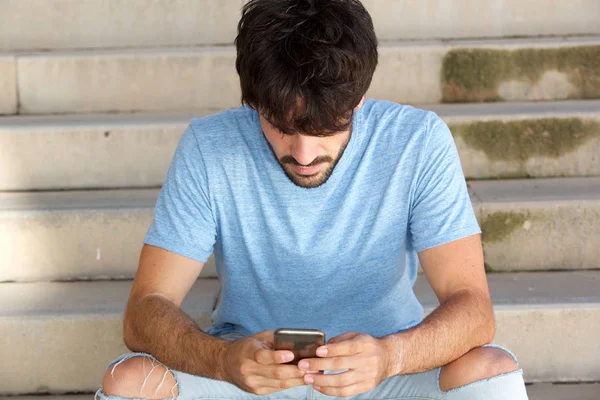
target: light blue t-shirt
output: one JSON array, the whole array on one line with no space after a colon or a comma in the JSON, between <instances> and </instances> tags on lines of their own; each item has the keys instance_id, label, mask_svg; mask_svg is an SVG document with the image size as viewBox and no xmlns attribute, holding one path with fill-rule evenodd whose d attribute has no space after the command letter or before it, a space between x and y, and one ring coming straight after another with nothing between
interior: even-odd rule
<instances>
[{"instance_id":1,"label":"light blue t-shirt","mask_svg":"<svg viewBox=\"0 0 600 400\"><path fill-rule=\"evenodd\" d=\"M329 338L350 331L365 333L379 337L410 328L423 320L423 309L413 292L418 266L417 252L480 232L471 204L457 151L451 134L445 123L434 113L390 102L369 100L354 114L351 140L328 181L320 187L309 189L298 187L286 176L263 135L257 112L245 106L200 119L194 119L181 138L157 202L156 215L144 242L204 263L214 251L217 272L222 286L220 300L212 316L214 322L207 332L214 335L231 329L248 334L280 328L312 328L324 330Z\"/></svg>"}]
</instances>

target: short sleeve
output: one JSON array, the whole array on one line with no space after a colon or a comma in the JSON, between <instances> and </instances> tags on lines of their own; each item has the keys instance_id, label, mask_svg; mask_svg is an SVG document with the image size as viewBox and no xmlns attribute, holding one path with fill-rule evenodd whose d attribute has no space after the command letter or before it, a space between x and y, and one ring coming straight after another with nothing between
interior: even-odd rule
<instances>
[{"instance_id":1,"label":"short sleeve","mask_svg":"<svg viewBox=\"0 0 600 400\"><path fill-rule=\"evenodd\" d=\"M168 171L166 179L158 197L154 218L145 239L144 243L150 245L159 247L186 257L202 262L206 262L213 251L216 235L216 226L209 195L207 173L192 125L190 125L181 137Z\"/></svg>"},{"instance_id":2,"label":"short sleeve","mask_svg":"<svg viewBox=\"0 0 600 400\"><path fill-rule=\"evenodd\" d=\"M481 232L474 213L460 161L458 152L451 133L445 122L432 112L428 125L427 137L420 159L410 212L409 223L413 247L418 252Z\"/></svg>"}]
</instances>

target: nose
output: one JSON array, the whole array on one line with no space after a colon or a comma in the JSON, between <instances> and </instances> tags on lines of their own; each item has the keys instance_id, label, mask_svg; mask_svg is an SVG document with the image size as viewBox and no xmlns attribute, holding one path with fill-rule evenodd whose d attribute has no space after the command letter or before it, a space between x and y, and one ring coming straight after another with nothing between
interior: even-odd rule
<instances>
[{"instance_id":1,"label":"nose","mask_svg":"<svg viewBox=\"0 0 600 400\"><path fill-rule=\"evenodd\" d=\"M304 166L309 164L313 161L318 157L318 137L299 135L301 134L296 134L293 138L292 143L291 154L294 159L300 164Z\"/></svg>"}]
</instances>

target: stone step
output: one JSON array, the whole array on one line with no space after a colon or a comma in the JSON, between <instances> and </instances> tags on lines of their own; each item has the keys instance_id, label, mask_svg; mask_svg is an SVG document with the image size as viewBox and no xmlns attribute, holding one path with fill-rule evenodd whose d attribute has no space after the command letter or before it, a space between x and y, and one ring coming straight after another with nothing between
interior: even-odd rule
<instances>
[{"instance_id":1,"label":"stone step","mask_svg":"<svg viewBox=\"0 0 600 400\"><path fill-rule=\"evenodd\" d=\"M17 94L16 59L15 55L6 55L0 54L0 115L5 114L15 114L18 110L17 106L18 102Z\"/></svg>"},{"instance_id":2,"label":"stone step","mask_svg":"<svg viewBox=\"0 0 600 400\"><path fill-rule=\"evenodd\" d=\"M136 114L5 117L0 119L0 191L125 188L160 187L165 179L167 170L181 135L192 118L207 115L207 110L194 113L180 114Z\"/></svg>"},{"instance_id":3,"label":"stone step","mask_svg":"<svg viewBox=\"0 0 600 400\"><path fill-rule=\"evenodd\" d=\"M128 280L112 282L76 282L23 284L17 283L0 284L0 290L7 301L0 303L0 327L5 336L0 343L0 353L12 362L0 364L0 374L3 378L1 394L89 392L97 390L107 363L126 350L121 340L121 318L131 284ZM600 377L600 343L597 339L600 334L600 271L489 274L489 282L495 305L497 332L494 342L508 347L517 354L528 382L591 381ZM183 307L204 329L210 322L210 314L217 296L219 284L217 280L199 280L185 300ZM435 297L425 280L420 279L414 289L428 312L436 305Z\"/></svg>"},{"instance_id":4,"label":"stone step","mask_svg":"<svg viewBox=\"0 0 600 400\"><path fill-rule=\"evenodd\" d=\"M138 0L94 1L64 0L9 0L0 2L0 15L10 16L0 27L0 51L17 50L170 46L182 46L233 43L244 0L162 0L158 1ZM518 0L505 0L501 2L483 1L475 4L469 0L429 0L426 7L400 0L362 0L373 18L379 40L400 39L455 38L600 34L597 22L600 17L600 4L594 0L580 0L565 2L554 2L550 8L542 1L530 1L524 4Z\"/></svg>"},{"instance_id":5,"label":"stone step","mask_svg":"<svg viewBox=\"0 0 600 400\"><path fill-rule=\"evenodd\" d=\"M0 117L0 191L159 187L163 183L167 169L179 139L190 119L207 115L209 111L201 110L195 113L40 116ZM434 110L449 124L455 135L465 174L468 179L480 179L582 176L600 176L600 100L584 101L421 105L420 107Z\"/></svg>"},{"instance_id":6,"label":"stone step","mask_svg":"<svg viewBox=\"0 0 600 400\"><path fill-rule=\"evenodd\" d=\"M231 46L194 48L135 49L25 53L16 55L16 74L9 74L2 78L7 87L17 87L18 100L11 91L2 95L7 110L16 108L22 114L126 112L139 111L166 111L236 107L240 101L239 80L234 67L236 50ZM600 98L600 37L587 37L462 41L383 42L380 47L380 62L368 96L404 103L417 103L551 100Z\"/></svg>"},{"instance_id":7,"label":"stone step","mask_svg":"<svg viewBox=\"0 0 600 400\"><path fill-rule=\"evenodd\" d=\"M134 276L143 239L152 219L158 189L56 192L24 192L0 193L0 281L38 281L84 279L124 279ZM556 179L481 181L469 183L474 207L482 229L487 269L494 271L561 270L600 269L600 249L595 238L600 237L600 178L561 178ZM216 276L212 259L203 272L204 277Z\"/></svg>"},{"instance_id":8,"label":"stone step","mask_svg":"<svg viewBox=\"0 0 600 400\"><path fill-rule=\"evenodd\" d=\"M529 400L597 400L600 392L600 383L537 383L527 385L527 391ZM89 394L67 395L27 396L7 396L3 400L94 400L94 393L88 393Z\"/></svg>"},{"instance_id":9,"label":"stone step","mask_svg":"<svg viewBox=\"0 0 600 400\"><path fill-rule=\"evenodd\" d=\"M0 281L37 281L83 279L128 279L134 276L145 234L151 222L158 193L157 189L71 192L0 193L0 252ZM203 271L203 277L217 276L212 258Z\"/></svg>"},{"instance_id":10,"label":"stone step","mask_svg":"<svg viewBox=\"0 0 600 400\"><path fill-rule=\"evenodd\" d=\"M560 178L550 179L483 181L469 182L473 202L481 228L487 269L491 271L504 271L600 269L600 248L597 243L600 236L600 178Z\"/></svg>"},{"instance_id":11,"label":"stone step","mask_svg":"<svg viewBox=\"0 0 600 400\"><path fill-rule=\"evenodd\" d=\"M600 383L579 383L581 384L572 383L562 384L546 383L530 385L527 389L529 400L597 400L600 395Z\"/></svg>"}]
</instances>

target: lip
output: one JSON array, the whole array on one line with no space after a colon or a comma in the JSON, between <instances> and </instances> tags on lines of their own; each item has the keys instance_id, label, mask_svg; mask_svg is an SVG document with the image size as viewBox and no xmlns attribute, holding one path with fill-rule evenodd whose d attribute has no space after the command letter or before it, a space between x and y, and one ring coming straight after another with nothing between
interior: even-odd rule
<instances>
[{"instance_id":1,"label":"lip","mask_svg":"<svg viewBox=\"0 0 600 400\"><path fill-rule=\"evenodd\" d=\"M292 166L292 167L294 171L295 172L300 175L307 176L313 175L319 172L321 166L320 164L312 167L306 167L295 165Z\"/></svg>"}]
</instances>

